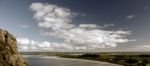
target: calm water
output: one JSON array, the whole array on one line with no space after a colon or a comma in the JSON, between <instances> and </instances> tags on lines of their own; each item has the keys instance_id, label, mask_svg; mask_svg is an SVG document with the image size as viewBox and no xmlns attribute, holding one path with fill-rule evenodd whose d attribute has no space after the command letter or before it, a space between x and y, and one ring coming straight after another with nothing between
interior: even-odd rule
<instances>
[{"instance_id":1,"label":"calm water","mask_svg":"<svg viewBox=\"0 0 150 66\"><path fill-rule=\"evenodd\" d=\"M117 65L109 63L94 61L86 60L74 59L62 58L56 57L52 56L54 57L42 56L24 56L28 61L28 62L30 66L120 66L118 65Z\"/></svg>"}]
</instances>

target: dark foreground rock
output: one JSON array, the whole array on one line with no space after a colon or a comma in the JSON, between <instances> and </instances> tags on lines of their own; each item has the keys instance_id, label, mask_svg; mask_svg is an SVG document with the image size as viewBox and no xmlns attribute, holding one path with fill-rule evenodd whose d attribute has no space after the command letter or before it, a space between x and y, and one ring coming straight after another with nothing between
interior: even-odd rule
<instances>
[{"instance_id":1,"label":"dark foreground rock","mask_svg":"<svg viewBox=\"0 0 150 66\"><path fill-rule=\"evenodd\" d=\"M17 47L16 43L17 44L16 38L7 31L0 29L0 66L29 66L27 64L20 54L18 52Z\"/></svg>"}]
</instances>

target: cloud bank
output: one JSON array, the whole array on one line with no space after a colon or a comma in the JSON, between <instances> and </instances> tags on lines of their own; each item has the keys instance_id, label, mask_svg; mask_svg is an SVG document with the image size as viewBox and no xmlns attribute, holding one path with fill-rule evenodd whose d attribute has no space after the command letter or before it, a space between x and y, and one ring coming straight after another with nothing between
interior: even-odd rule
<instances>
[{"instance_id":1,"label":"cloud bank","mask_svg":"<svg viewBox=\"0 0 150 66\"><path fill-rule=\"evenodd\" d=\"M45 41L46 42L40 42L31 40L27 38L19 38L18 40L19 46L20 44L21 49L26 50L26 49L37 50L59 50L57 51L66 50L81 50L81 49L85 50L89 50L103 48L112 48L116 47L118 43L125 43L131 41L126 38L126 36L130 34L130 31L123 31L119 30L115 31L110 31L102 29L102 26L101 26L94 24L82 24L76 25L72 23L73 21L72 22L73 17L77 16L80 14L71 11L70 9L63 7L58 6L56 5L44 3L32 3L30 7L30 8L34 13L34 20L35 18L38 24L38 27L43 29L42 35L48 36L52 36L63 39L64 41L60 43L53 43ZM109 27L109 25L106 26ZM30 48L31 47L33 48Z\"/></svg>"}]
</instances>

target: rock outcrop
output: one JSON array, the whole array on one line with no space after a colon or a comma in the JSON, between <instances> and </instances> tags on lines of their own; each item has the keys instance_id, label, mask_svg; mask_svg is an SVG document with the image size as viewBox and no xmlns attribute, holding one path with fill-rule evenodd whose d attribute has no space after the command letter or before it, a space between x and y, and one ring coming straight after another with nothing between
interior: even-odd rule
<instances>
[{"instance_id":1,"label":"rock outcrop","mask_svg":"<svg viewBox=\"0 0 150 66\"><path fill-rule=\"evenodd\" d=\"M24 59L22 57L18 52L17 47L17 43L16 38L7 31L5 30L0 29L0 66L28 66Z\"/></svg>"}]
</instances>

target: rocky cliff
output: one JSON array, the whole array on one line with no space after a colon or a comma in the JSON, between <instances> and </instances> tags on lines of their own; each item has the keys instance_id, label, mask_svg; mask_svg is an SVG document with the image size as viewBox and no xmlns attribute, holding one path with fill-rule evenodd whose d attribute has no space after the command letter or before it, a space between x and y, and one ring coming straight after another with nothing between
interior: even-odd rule
<instances>
[{"instance_id":1,"label":"rocky cliff","mask_svg":"<svg viewBox=\"0 0 150 66\"><path fill-rule=\"evenodd\" d=\"M16 38L7 31L5 30L0 29L0 66L29 66L27 64L20 54L18 52L17 47L16 43L17 44Z\"/></svg>"}]
</instances>

